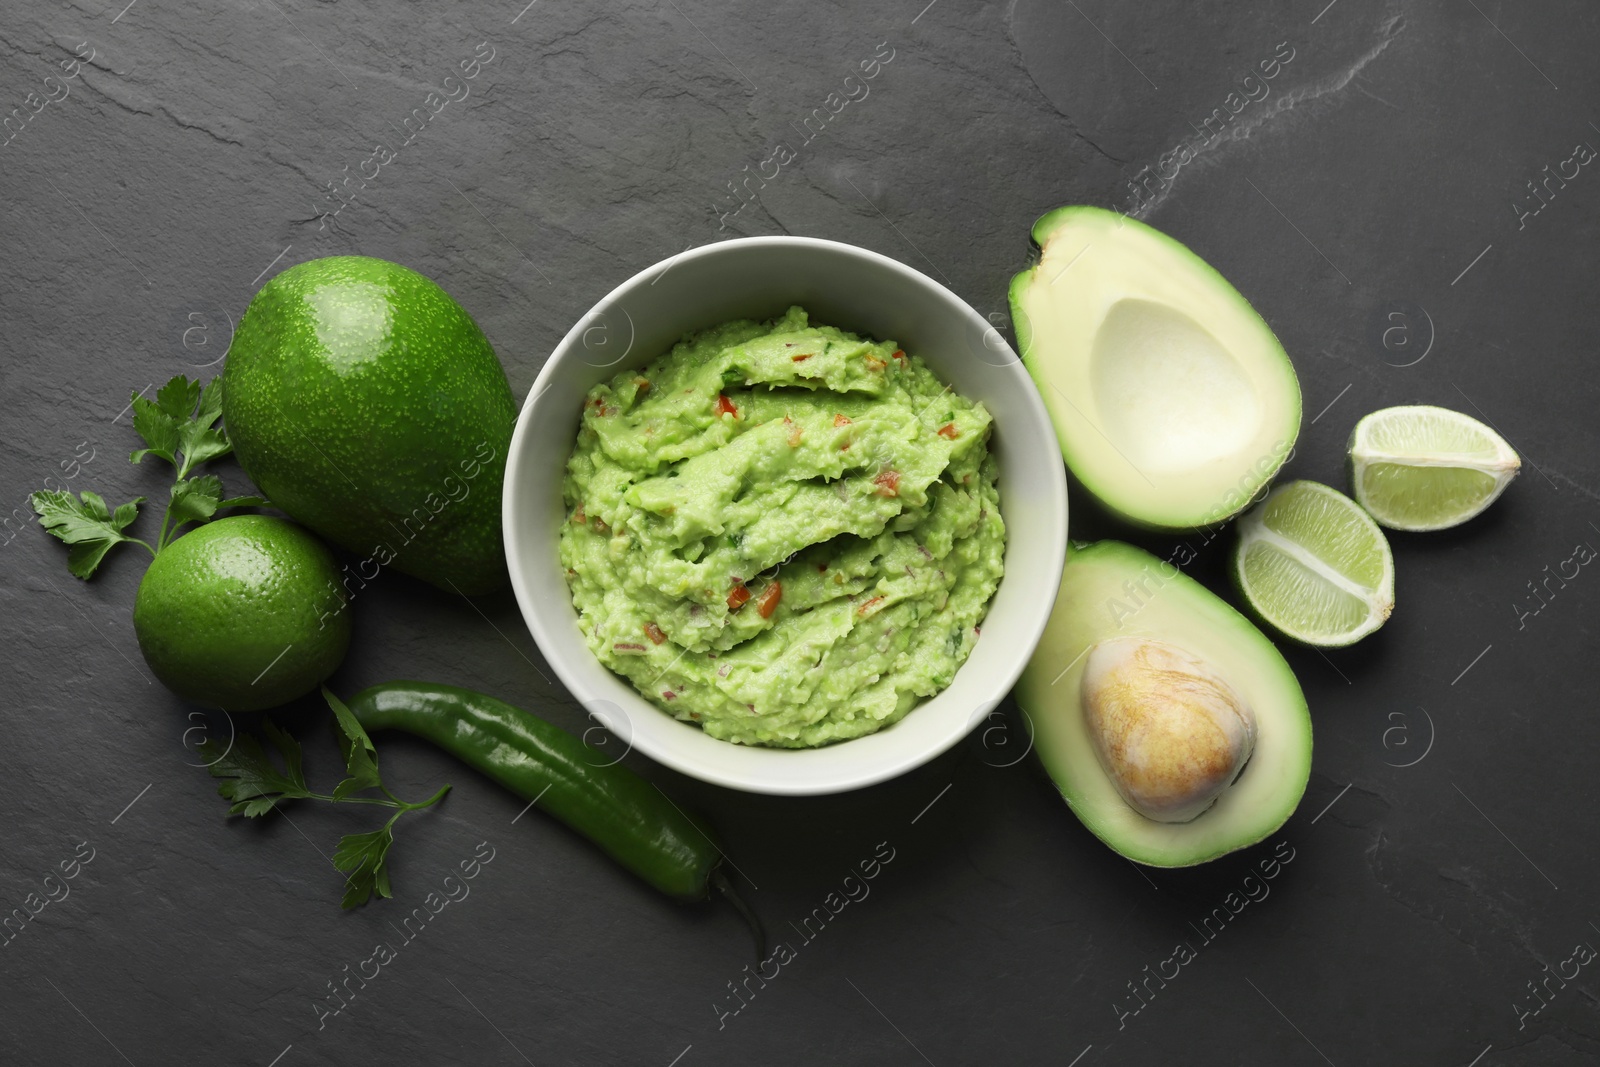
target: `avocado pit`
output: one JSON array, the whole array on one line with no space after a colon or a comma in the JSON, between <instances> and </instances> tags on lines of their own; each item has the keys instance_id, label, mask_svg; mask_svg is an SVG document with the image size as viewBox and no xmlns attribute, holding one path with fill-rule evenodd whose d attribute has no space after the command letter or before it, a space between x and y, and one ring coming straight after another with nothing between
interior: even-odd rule
<instances>
[{"instance_id":1,"label":"avocado pit","mask_svg":"<svg viewBox=\"0 0 1600 1067\"><path fill-rule=\"evenodd\" d=\"M1119 637L1100 641L1088 652L1082 677L1082 705L1088 731L1100 763L1120 795L1132 808L1151 820L1167 823L1185 823L1204 813L1235 780L1253 753L1256 735L1256 714L1240 695L1206 660L1173 645L1145 638Z\"/></svg>"}]
</instances>

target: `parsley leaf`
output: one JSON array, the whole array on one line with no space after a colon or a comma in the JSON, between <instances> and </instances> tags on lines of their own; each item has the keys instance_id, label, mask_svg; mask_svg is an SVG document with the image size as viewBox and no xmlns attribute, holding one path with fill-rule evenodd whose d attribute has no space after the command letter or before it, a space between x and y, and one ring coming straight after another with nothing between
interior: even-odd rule
<instances>
[{"instance_id":1,"label":"parsley leaf","mask_svg":"<svg viewBox=\"0 0 1600 1067\"><path fill-rule=\"evenodd\" d=\"M199 746L203 756L211 761L208 769L212 775L223 780L218 788L219 795L234 802L229 813L255 818L266 814L282 801L316 796L308 788L303 771L300 744L268 720L262 720L263 731L281 756L286 769L281 772L257 738L250 734L238 733L230 749L224 750L212 739Z\"/></svg>"},{"instance_id":2,"label":"parsley leaf","mask_svg":"<svg viewBox=\"0 0 1600 1067\"><path fill-rule=\"evenodd\" d=\"M145 441L148 447L131 452L129 459L131 463L139 464L146 455L153 454L168 461L176 467L178 463L176 456L180 442L177 418L161 405L159 398L170 389L173 383L186 380L179 376L158 392L158 399L153 401L136 393L132 394L131 400L134 428Z\"/></svg>"},{"instance_id":3,"label":"parsley leaf","mask_svg":"<svg viewBox=\"0 0 1600 1067\"><path fill-rule=\"evenodd\" d=\"M351 909L367 902L375 892L381 898L392 898L389 875L385 866L386 856L394 840L389 824L378 830L366 833L347 835L342 838L333 857L334 867L348 875L341 905L343 909Z\"/></svg>"},{"instance_id":4,"label":"parsley leaf","mask_svg":"<svg viewBox=\"0 0 1600 1067\"><path fill-rule=\"evenodd\" d=\"M163 533L160 547L164 547L174 539L180 527L188 523L209 521L220 511L237 507L255 507L266 506L268 502L260 496L244 496L220 499L223 488L220 478L214 475L201 475L193 478L180 480L173 485L165 519L168 528Z\"/></svg>"},{"instance_id":5,"label":"parsley leaf","mask_svg":"<svg viewBox=\"0 0 1600 1067\"><path fill-rule=\"evenodd\" d=\"M359 791L381 785L375 748L369 736L349 708L324 686L321 693L334 713L339 730L338 739L350 777L338 783L331 795L337 800Z\"/></svg>"},{"instance_id":6,"label":"parsley leaf","mask_svg":"<svg viewBox=\"0 0 1600 1067\"><path fill-rule=\"evenodd\" d=\"M155 552L147 544L122 532L137 518L139 504L146 498L140 497L111 511L99 494L87 491L76 496L65 490L41 490L32 494L31 503L45 529L69 546L68 567L73 576L84 579L91 577L112 547L121 542L138 543Z\"/></svg>"},{"instance_id":7,"label":"parsley leaf","mask_svg":"<svg viewBox=\"0 0 1600 1067\"><path fill-rule=\"evenodd\" d=\"M214 475L203 475L197 477L178 481L172 486L168 510L170 533L187 522L205 522L213 516L220 503L222 484L220 478Z\"/></svg>"},{"instance_id":8,"label":"parsley leaf","mask_svg":"<svg viewBox=\"0 0 1600 1067\"><path fill-rule=\"evenodd\" d=\"M198 464L229 454L232 449L223 431L214 425L221 416L222 394L221 377L215 377L202 388L199 382L180 375L173 378L159 390L154 401L135 393L132 398L135 430L145 439L147 447L131 453L129 462L138 463L147 455L156 455L176 467L180 481Z\"/></svg>"},{"instance_id":9,"label":"parsley leaf","mask_svg":"<svg viewBox=\"0 0 1600 1067\"><path fill-rule=\"evenodd\" d=\"M222 378L218 376L211 379L197 397L198 409L195 415L179 427L179 442L184 458L178 476L183 477L196 465L226 455L232 451L232 447L222 430L214 427L222 412ZM197 386L197 382L188 384Z\"/></svg>"},{"instance_id":10,"label":"parsley leaf","mask_svg":"<svg viewBox=\"0 0 1600 1067\"><path fill-rule=\"evenodd\" d=\"M160 410L177 420L187 419L200 399L201 391L198 380L191 380L184 376L178 375L168 381L157 393L155 402Z\"/></svg>"}]
</instances>

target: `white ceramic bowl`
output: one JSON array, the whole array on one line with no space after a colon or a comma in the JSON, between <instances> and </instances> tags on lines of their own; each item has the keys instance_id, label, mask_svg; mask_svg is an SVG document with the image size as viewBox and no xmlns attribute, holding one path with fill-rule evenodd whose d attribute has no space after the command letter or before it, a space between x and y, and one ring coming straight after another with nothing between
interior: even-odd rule
<instances>
[{"instance_id":1,"label":"white ceramic bowl","mask_svg":"<svg viewBox=\"0 0 1600 1067\"><path fill-rule=\"evenodd\" d=\"M797 795L841 792L880 782L927 762L959 741L1005 697L1032 653L1052 608L1066 547L1067 495L1063 464L1047 413L1017 356L986 321L944 286L895 260L842 243L798 237L763 237L725 241L679 254L638 274L612 291L569 331L544 365L520 414L508 457L503 504L504 536L512 585L527 624L550 666L590 713L626 743L663 764L707 782L758 793ZM794 303L806 307L813 321L900 343L964 397L982 401L996 420L991 446L1000 464L1000 508L1007 525L1006 569L973 651L949 687L879 733L817 749L786 750L744 746L718 740L654 707L594 657L583 640L557 553L565 512L562 477L574 444L585 394L593 385L664 354L683 334L736 318L772 318Z\"/></svg>"}]
</instances>

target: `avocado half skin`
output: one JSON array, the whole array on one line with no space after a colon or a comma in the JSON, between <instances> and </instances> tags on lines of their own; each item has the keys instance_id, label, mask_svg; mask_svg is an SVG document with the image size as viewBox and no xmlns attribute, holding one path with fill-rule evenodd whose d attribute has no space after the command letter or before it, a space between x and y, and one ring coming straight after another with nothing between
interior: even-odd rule
<instances>
[{"instance_id":1,"label":"avocado half skin","mask_svg":"<svg viewBox=\"0 0 1600 1067\"><path fill-rule=\"evenodd\" d=\"M243 469L273 504L319 535L362 558L353 567L364 582L389 565L444 589L471 596L491 592L507 584L500 511L505 464L517 412L508 381L492 346L468 313L436 283L413 270L381 259L351 256L311 260L279 273L256 293L237 328L222 375L224 423Z\"/></svg>"}]
</instances>

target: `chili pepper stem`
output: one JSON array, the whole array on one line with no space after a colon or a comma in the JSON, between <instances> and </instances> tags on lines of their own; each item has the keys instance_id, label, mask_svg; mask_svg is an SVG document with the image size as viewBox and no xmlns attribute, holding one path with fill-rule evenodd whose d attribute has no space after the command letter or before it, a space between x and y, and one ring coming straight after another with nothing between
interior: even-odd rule
<instances>
[{"instance_id":1,"label":"chili pepper stem","mask_svg":"<svg viewBox=\"0 0 1600 1067\"><path fill-rule=\"evenodd\" d=\"M741 916L749 928L754 938L758 964L766 959L767 953L766 949L767 945L766 933L760 918L750 906L738 893L722 869L718 867L711 872L710 879L712 885L722 894Z\"/></svg>"}]
</instances>

